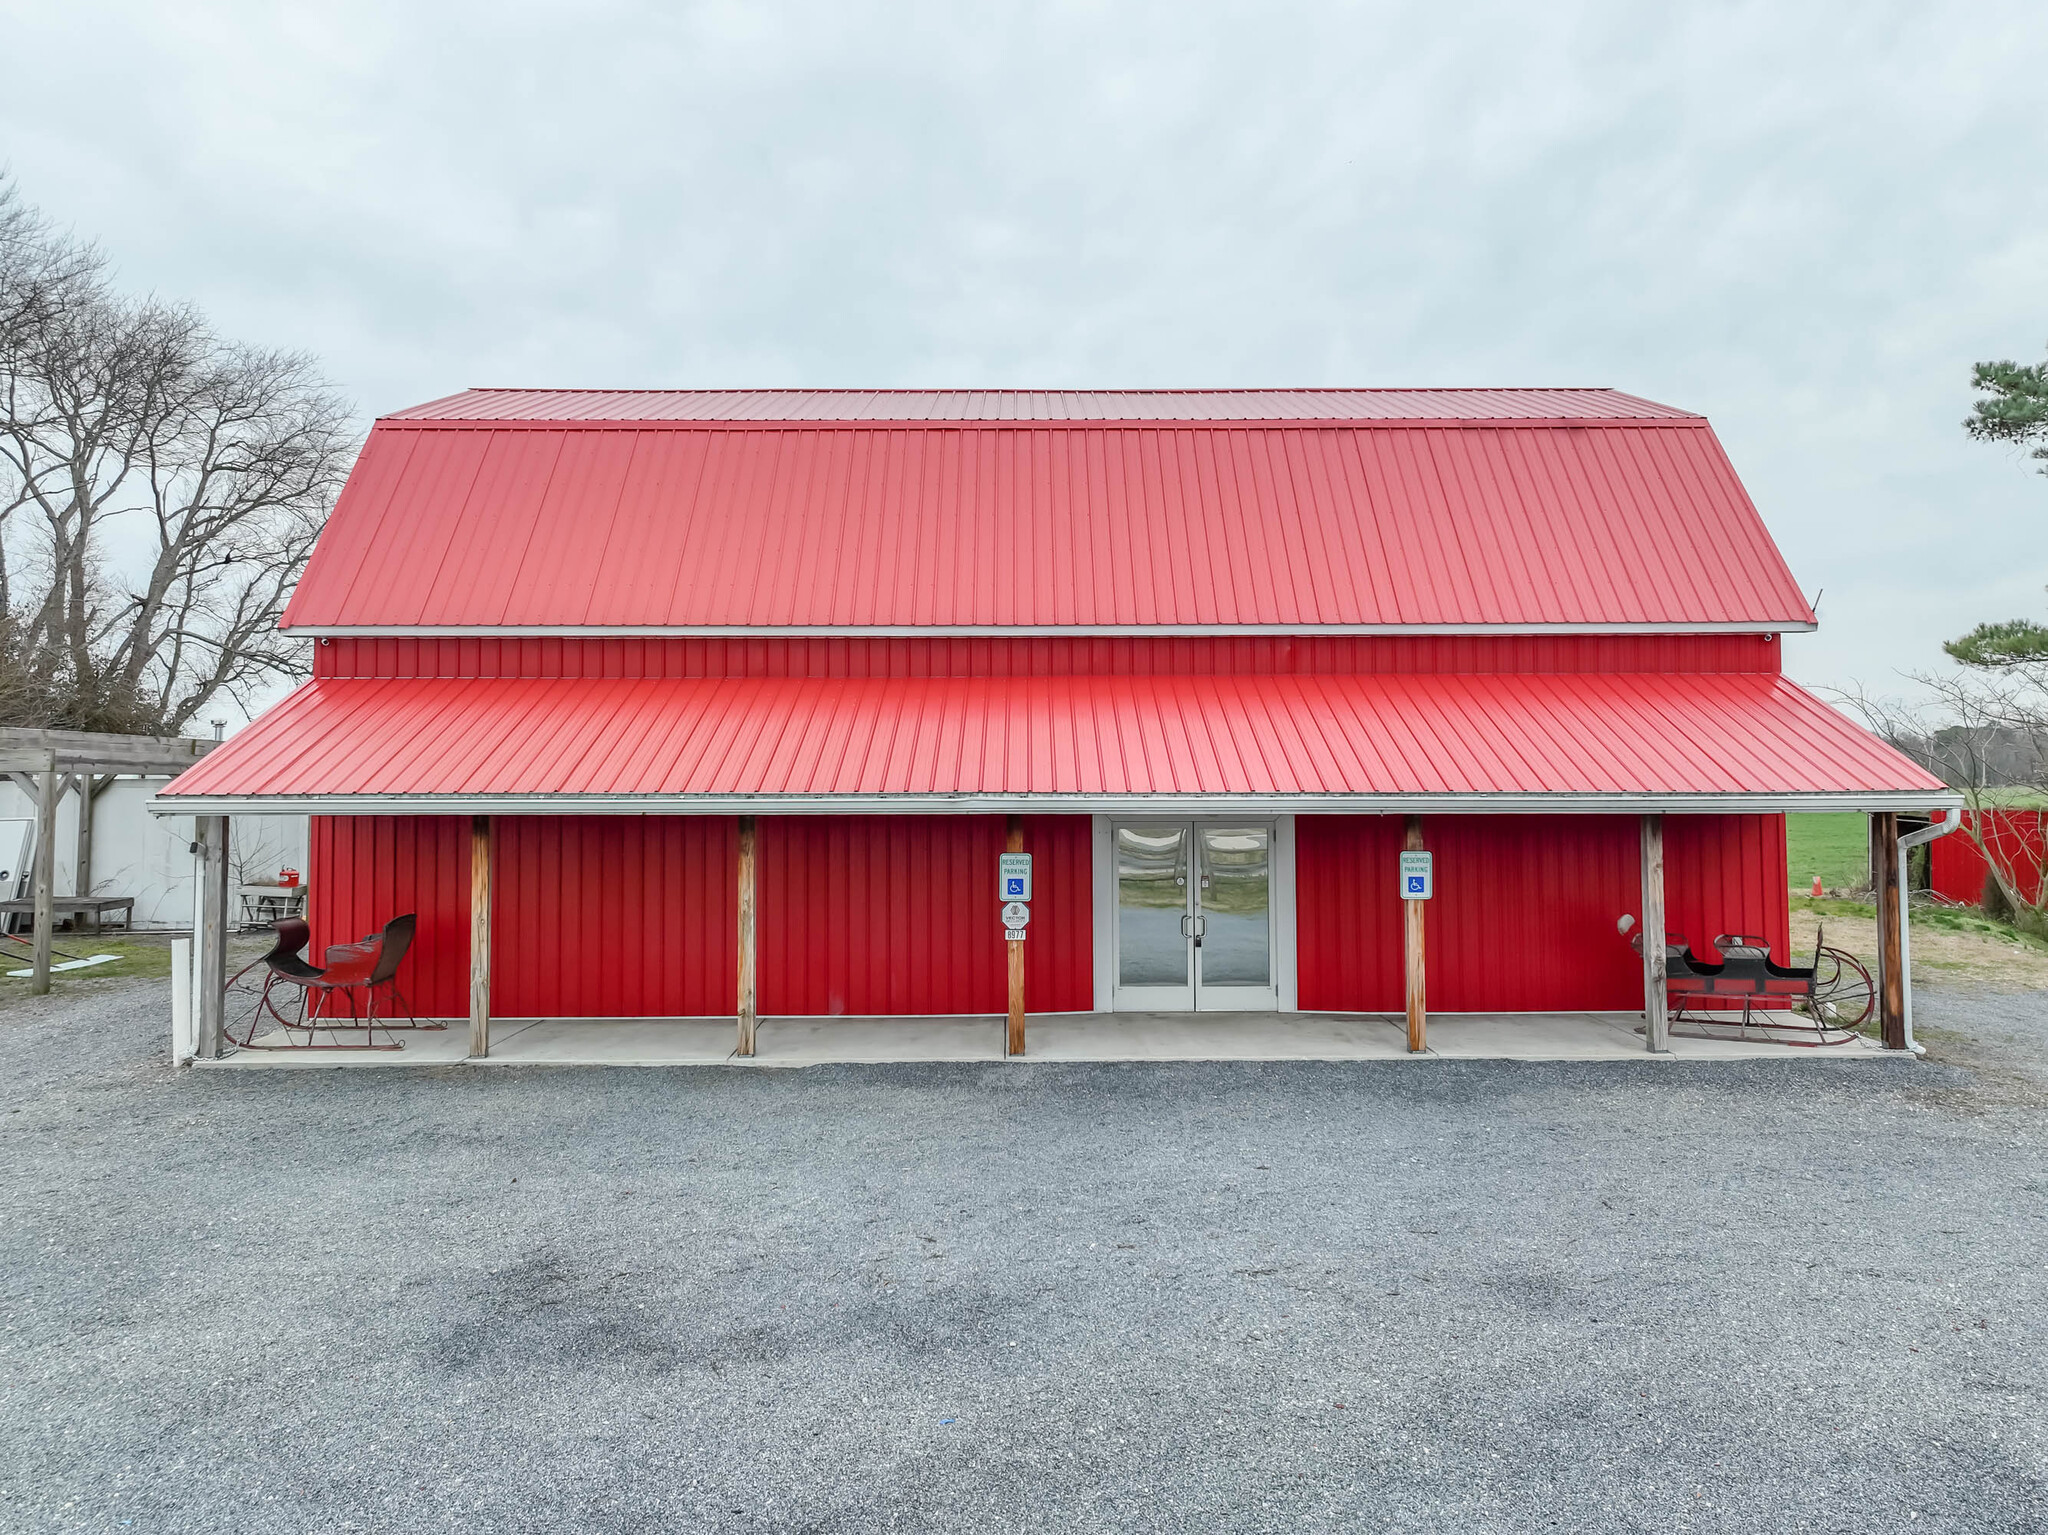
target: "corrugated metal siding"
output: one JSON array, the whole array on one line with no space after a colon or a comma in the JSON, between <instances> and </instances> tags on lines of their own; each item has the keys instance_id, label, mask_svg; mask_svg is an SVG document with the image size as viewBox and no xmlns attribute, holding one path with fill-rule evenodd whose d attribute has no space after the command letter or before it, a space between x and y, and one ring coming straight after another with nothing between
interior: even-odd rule
<instances>
[{"instance_id":1,"label":"corrugated metal siding","mask_svg":"<svg viewBox=\"0 0 2048 1535\"><path fill-rule=\"evenodd\" d=\"M410 637L333 637L313 647L316 678L490 678L653 679L719 677L915 678L1104 675L1248 675L1614 672L1779 673L1781 650L1779 635L1713 634L1706 635L1101 637L1090 639L998 637L950 638Z\"/></svg>"},{"instance_id":2,"label":"corrugated metal siding","mask_svg":"<svg viewBox=\"0 0 2048 1535\"><path fill-rule=\"evenodd\" d=\"M1003 845L1002 817L764 817L760 823L759 1008L764 1015L909 1015L1001 1012L1006 1006L1005 951L995 893L997 860ZM1033 922L1026 946L1026 1003L1032 1011L1086 1011L1092 1004L1092 936L1089 823L1086 817L1028 817L1025 848L1034 854Z\"/></svg>"},{"instance_id":3,"label":"corrugated metal siding","mask_svg":"<svg viewBox=\"0 0 2048 1535\"><path fill-rule=\"evenodd\" d=\"M191 795L484 794L1260 794L1949 792L1934 777L1838 712L1779 676L1627 673L1542 675L1049 677L1020 679L330 680L310 682L166 786L165 801Z\"/></svg>"},{"instance_id":4,"label":"corrugated metal siding","mask_svg":"<svg viewBox=\"0 0 2048 1535\"><path fill-rule=\"evenodd\" d=\"M411 911L419 917L415 940L399 972L398 982L420 1017L467 1018L469 1010L469 823L466 817L377 817L311 817L308 880L308 915L313 934L308 957L318 965L328 945L351 941L377 930L393 918Z\"/></svg>"},{"instance_id":5,"label":"corrugated metal siding","mask_svg":"<svg viewBox=\"0 0 2048 1535\"><path fill-rule=\"evenodd\" d=\"M736 1006L736 820L726 817L503 817L494 820L493 1012L502 1017L681 1017L730 1015Z\"/></svg>"},{"instance_id":6,"label":"corrugated metal siding","mask_svg":"<svg viewBox=\"0 0 2048 1535\"><path fill-rule=\"evenodd\" d=\"M1783 964L1789 957L1790 925L1784 815L1667 816L1666 820L1667 928L1693 941L1696 951L1712 953L1712 938L1721 933L1757 933L1770 939L1774 958Z\"/></svg>"},{"instance_id":7,"label":"corrugated metal siding","mask_svg":"<svg viewBox=\"0 0 2048 1535\"><path fill-rule=\"evenodd\" d=\"M287 626L1215 626L1810 623L1811 613L1712 432L1701 422L1654 426L998 428L375 427L285 616Z\"/></svg>"},{"instance_id":8,"label":"corrugated metal siding","mask_svg":"<svg viewBox=\"0 0 2048 1535\"><path fill-rule=\"evenodd\" d=\"M1114 391L956 390L553 390L476 388L393 413L387 420L682 421L1200 421L1616 419L1687 419L1692 413L1603 388L1167 390Z\"/></svg>"},{"instance_id":9,"label":"corrugated metal siding","mask_svg":"<svg viewBox=\"0 0 2048 1535\"><path fill-rule=\"evenodd\" d=\"M1436 896L1429 904L1426 932L1429 1007L1440 1012L1631 1010L1642 1006L1641 962L1615 926L1622 914L1641 915L1639 822L1633 816L1435 816L1425 818L1425 843L1436 856ZM1302 1008L1391 1012L1403 1007L1402 919L1395 881L1401 817L1298 817L1297 824L1300 1001ZM1781 816L1667 816L1666 827L1668 926L1708 953L1716 933L1753 932L1770 937L1777 959L1787 958L1789 919Z\"/></svg>"},{"instance_id":10,"label":"corrugated metal siding","mask_svg":"<svg viewBox=\"0 0 2048 1535\"><path fill-rule=\"evenodd\" d=\"M1430 1008L1451 1012L1632 1008L1641 1006L1641 962L1615 927L1621 914L1640 910L1639 822L1632 816L1528 817L1425 817L1425 843L1436 853L1437 881L1427 925Z\"/></svg>"},{"instance_id":11,"label":"corrugated metal siding","mask_svg":"<svg viewBox=\"0 0 2048 1535\"><path fill-rule=\"evenodd\" d=\"M1398 852L1404 836L1401 817L1300 815L1295 819L1298 1005L1305 1010L1388 1012L1403 1008L1402 918L1395 882Z\"/></svg>"}]
</instances>

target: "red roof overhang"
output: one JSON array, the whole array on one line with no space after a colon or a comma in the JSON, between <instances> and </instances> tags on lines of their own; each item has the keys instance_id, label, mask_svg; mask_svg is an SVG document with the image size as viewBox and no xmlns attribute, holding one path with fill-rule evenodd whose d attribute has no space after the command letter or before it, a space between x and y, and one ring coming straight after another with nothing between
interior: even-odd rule
<instances>
[{"instance_id":1,"label":"red roof overhang","mask_svg":"<svg viewBox=\"0 0 2048 1535\"><path fill-rule=\"evenodd\" d=\"M1065 676L1033 678L576 680L322 680L307 684L170 784L154 803L161 813L625 813L956 812L1026 808L1116 811L1628 810L1923 809L1960 803L1940 781L1799 687L1769 674Z\"/></svg>"}]
</instances>

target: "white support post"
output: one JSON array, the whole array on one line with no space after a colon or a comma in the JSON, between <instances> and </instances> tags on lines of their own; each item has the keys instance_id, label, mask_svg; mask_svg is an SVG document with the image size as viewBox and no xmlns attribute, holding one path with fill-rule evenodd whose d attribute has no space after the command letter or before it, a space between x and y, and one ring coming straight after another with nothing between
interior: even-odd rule
<instances>
[{"instance_id":1,"label":"white support post","mask_svg":"<svg viewBox=\"0 0 2048 1535\"><path fill-rule=\"evenodd\" d=\"M204 883L198 895L195 928L197 951L197 1059L218 1060L223 1055L228 922L228 855L229 819L224 816L195 817Z\"/></svg>"},{"instance_id":2,"label":"white support post","mask_svg":"<svg viewBox=\"0 0 2048 1535\"><path fill-rule=\"evenodd\" d=\"M191 939L177 938L170 943L172 1005L171 1012L172 1059L174 1065L184 1065L192 1059L196 1045L193 1035L193 1008L194 998L191 968Z\"/></svg>"}]
</instances>

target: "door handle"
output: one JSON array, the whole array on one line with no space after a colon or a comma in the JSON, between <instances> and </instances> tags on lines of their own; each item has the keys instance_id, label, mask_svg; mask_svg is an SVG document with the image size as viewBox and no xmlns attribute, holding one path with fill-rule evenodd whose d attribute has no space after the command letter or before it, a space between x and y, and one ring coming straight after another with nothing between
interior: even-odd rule
<instances>
[{"instance_id":1,"label":"door handle","mask_svg":"<svg viewBox=\"0 0 2048 1535\"><path fill-rule=\"evenodd\" d=\"M1200 948L1206 929L1206 916L1197 914L1188 919L1193 923L1192 932L1196 947Z\"/></svg>"}]
</instances>

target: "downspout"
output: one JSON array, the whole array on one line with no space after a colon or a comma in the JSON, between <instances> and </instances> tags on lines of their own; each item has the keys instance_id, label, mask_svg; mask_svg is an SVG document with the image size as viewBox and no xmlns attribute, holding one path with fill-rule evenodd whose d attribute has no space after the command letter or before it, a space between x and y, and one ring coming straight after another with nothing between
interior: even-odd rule
<instances>
[{"instance_id":1,"label":"downspout","mask_svg":"<svg viewBox=\"0 0 2048 1535\"><path fill-rule=\"evenodd\" d=\"M1924 1054L1924 1048L1916 1043L1913 1032L1913 1006L1910 973L1910 892L1907 855L1910 850L1952 833L1960 827L1961 808L1951 808L1943 812L1941 820L1917 831L1898 837L1899 854L1896 871L1901 927L1900 941L1902 1010L1906 1048L1916 1054Z\"/></svg>"}]
</instances>

